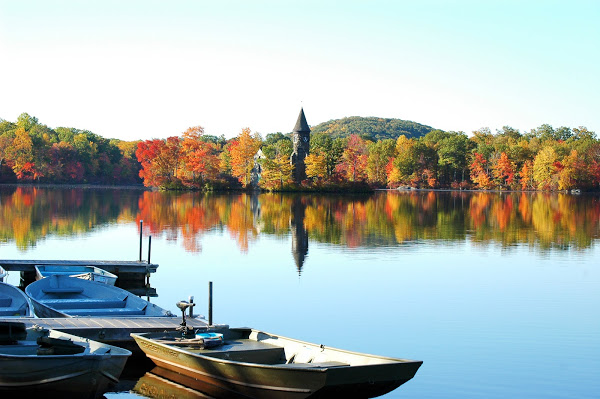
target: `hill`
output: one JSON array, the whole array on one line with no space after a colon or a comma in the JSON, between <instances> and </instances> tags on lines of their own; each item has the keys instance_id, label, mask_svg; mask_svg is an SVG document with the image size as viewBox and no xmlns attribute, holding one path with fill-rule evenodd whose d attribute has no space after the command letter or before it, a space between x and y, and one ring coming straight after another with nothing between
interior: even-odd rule
<instances>
[{"instance_id":1,"label":"hill","mask_svg":"<svg viewBox=\"0 0 600 399\"><path fill-rule=\"evenodd\" d=\"M311 128L311 133L315 134L320 133L326 133L331 134L333 138L341 137L345 137L351 134L356 134L365 139L369 139L375 141L386 139L396 139L403 134L408 138L418 138L434 130L432 127L405 120L390 118L364 117L352 116L321 123Z\"/></svg>"}]
</instances>

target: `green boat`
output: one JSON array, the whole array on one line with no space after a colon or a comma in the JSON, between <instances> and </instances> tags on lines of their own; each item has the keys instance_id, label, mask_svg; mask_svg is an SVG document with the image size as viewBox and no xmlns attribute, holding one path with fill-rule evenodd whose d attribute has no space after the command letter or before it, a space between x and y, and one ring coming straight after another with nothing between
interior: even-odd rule
<instances>
[{"instance_id":1,"label":"green boat","mask_svg":"<svg viewBox=\"0 0 600 399\"><path fill-rule=\"evenodd\" d=\"M225 391L228 397L251 398L328 398L332 397L365 398L380 396L393 390L414 377L422 361L399 359L359 353L327 347L280 336L249 328L229 328L225 326L210 327L210 332L224 335L222 344L216 344L213 339L204 343L202 337L206 335L206 328L190 333L181 331L157 333L131 334L139 346L158 367L178 373L202 384L202 391L210 396L221 397Z\"/></svg>"}]
</instances>

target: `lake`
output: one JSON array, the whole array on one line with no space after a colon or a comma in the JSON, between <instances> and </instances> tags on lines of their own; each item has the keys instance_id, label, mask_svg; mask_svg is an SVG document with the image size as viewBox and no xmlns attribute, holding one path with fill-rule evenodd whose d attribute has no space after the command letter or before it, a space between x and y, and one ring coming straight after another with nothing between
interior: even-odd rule
<instances>
[{"instance_id":1,"label":"lake","mask_svg":"<svg viewBox=\"0 0 600 399\"><path fill-rule=\"evenodd\" d=\"M137 260L139 256L139 219L143 220L143 257L147 259L148 236L152 236L151 261L160 265L149 281L159 295L150 301L176 312L175 302L195 296L196 312L206 314L209 280L214 284L214 322L237 326L247 326L294 338L355 351L425 361L413 379L385 398L599 398L600 390L600 196L536 193L383 191L370 195L344 196L311 195L166 193L131 189L45 188L4 186L0 188L0 259L64 259ZM136 392L107 392L106 398L138 397ZM19 284L19 273L10 272L8 282Z\"/></svg>"}]
</instances>

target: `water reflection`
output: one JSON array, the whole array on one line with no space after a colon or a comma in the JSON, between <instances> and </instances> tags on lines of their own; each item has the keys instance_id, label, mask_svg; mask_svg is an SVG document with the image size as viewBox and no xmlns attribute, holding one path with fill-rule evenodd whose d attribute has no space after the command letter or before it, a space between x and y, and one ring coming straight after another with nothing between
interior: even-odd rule
<instances>
[{"instance_id":1,"label":"water reflection","mask_svg":"<svg viewBox=\"0 0 600 399\"><path fill-rule=\"evenodd\" d=\"M308 234L304 224L306 205L299 196L292 201L290 226L292 238L292 252L299 275L303 267L304 261L308 254Z\"/></svg>"},{"instance_id":2,"label":"water reflection","mask_svg":"<svg viewBox=\"0 0 600 399\"><path fill-rule=\"evenodd\" d=\"M195 379L159 367L155 367L139 379L133 389L134 392L145 397L157 399L174 398L180 399L189 398L227 398L246 397L232 391L228 391L223 388L211 385Z\"/></svg>"},{"instance_id":3,"label":"water reflection","mask_svg":"<svg viewBox=\"0 0 600 399\"><path fill-rule=\"evenodd\" d=\"M259 194L231 194L167 193L150 191L70 188L1 187L0 192L0 239L4 242L14 241L23 251L51 235L66 236L85 233L98 226L144 220L144 234L176 241L190 252L200 252L203 235L216 230L228 232L243 253L261 235L292 238L291 253L300 272L309 250L309 240L349 247L368 247L410 245L430 240L461 241L469 239L477 245L498 244L507 249L517 244L524 244L537 249L587 249L599 238L600 208L599 196L575 196L564 194L532 193L446 192L407 192L387 191L368 196L342 196Z\"/></svg>"}]
</instances>

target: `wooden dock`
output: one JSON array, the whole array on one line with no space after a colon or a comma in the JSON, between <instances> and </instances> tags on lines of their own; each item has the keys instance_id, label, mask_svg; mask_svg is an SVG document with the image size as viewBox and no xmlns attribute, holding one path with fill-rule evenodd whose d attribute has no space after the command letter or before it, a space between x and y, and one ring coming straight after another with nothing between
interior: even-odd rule
<instances>
[{"instance_id":1,"label":"wooden dock","mask_svg":"<svg viewBox=\"0 0 600 399\"><path fill-rule=\"evenodd\" d=\"M35 265L49 265L72 266L95 266L114 274L125 273L149 274L157 271L158 264L152 264L142 261L116 261L84 260L0 260L0 264L6 271L11 271L34 272Z\"/></svg>"},{"instance_id":2,"label":"wooden dock","mask_svg":"<svg viewBox=\"0 0 600 399\"><path fill-rule=\"evenodd\" d=\"M179 327L182 320L180 315L172 317L80 317L58 318L0 318L0 322L8 321L25 323L27 327L38 325L45 328L57 330L78 336L128 349L137 354L142 354L129 333L144 333L149 332L172 331ZM187 325L196 328L208 327L205 319L186 317Z\"/></svg>"}]
</instances>

